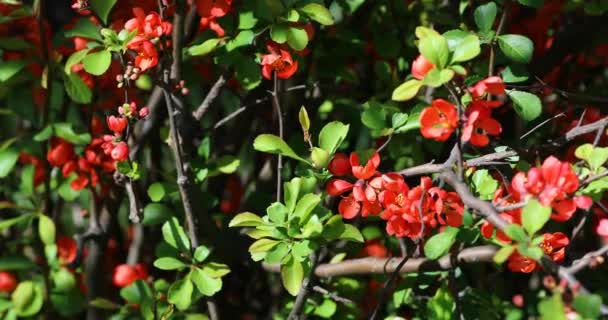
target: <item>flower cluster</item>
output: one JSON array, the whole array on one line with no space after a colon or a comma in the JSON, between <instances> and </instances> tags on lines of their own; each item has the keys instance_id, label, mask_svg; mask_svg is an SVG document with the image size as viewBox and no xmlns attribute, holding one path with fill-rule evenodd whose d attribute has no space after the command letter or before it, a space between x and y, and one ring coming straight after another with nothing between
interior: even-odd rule
<instances>
[{"instance_id":1,"label":"flower cluster","mask_svg":"<svg viewBox=\"0 0 608 320\"><path fill-rule=\"evenodd\" d=\"M231 10L232 0L217 0L213 1L203 0L198 0L196 4L198 13L201 17L199 29L202 30L211 29L216 33L218 37L222 37L225 35L225 31L217 21L217 19L223 17Z\"/></svg>"},{"instance_id":2,"label":"flower cluster","mask_svg":"<svg viewBox=\"0 0 608 320\"><path fill-rule=\"evenodd\" d=\"M64 177L68 177L72 173L77 173L77 178L70 183L70 187L75 190L80 190L89 185L94 187L98 186L100 173L109 173L115 170L115 159L107 156L102 152L103 139L99 137L93 139L84 149L84 156L79 156L75 154L73 145L69 142L60 138L54 137L51 141L51 147L47 154L47 160L50 165L54 167L60 167Z\"/></svg>"},{"instance_id":3,"label":"flower cluster","mask_svg":"<svg viewBox=\"0 0 608 320\"><path fill-rule=\"evenodd\" d=\"M270 41L266 46L269 53L262 56L262 76L267 79L272 79L272 73L276 72L277 77L284 79L290 78L297 70L298 66L298 62L294 60L289 52L276 43Z\"/></svg>"},{"instance_id":4,"label":"flower cluster","mask_svg":"<svg viewBox=\"0 0 608 320\"><path fill-rule=\"evenodd\" d=\"M459 125L459 120L463 120L463 129L461 137L462 142L470 142L473 146L483 147L489 144L489 136L497 136L503 131L500 123L491 116L492 109L501 106L502 101L494 101L486 99L487 95L501 95L505 93L505 86L500 77L493 76L480 81L467 90L472 99L464 112L463 119L458 119L457 107L443 99L436 99L420 113L421 134L426 138L444 142L448 139ZM429 71L433 70L435 66L421 55L412 63L412 74L414 78L422 80Z\"/></svg>"},{"instance_id":5,"label":"flower cluster","mask_svg":"<svg viewBox=\"0 0 608 320\"><path fill-rule=\"evenodd\" d=\"M528 173L520 172L515 175L511 184L514 191L519 194L522 199L529 195L538 198L541 204L545 206L549 206L553 208L552 219L560 222L569 220L578 208L588 210L592 204L591 198L584 196L574 196L579 186L579 180L570 163L561 161L551 155L550 157L546 158L540 168L531 168Z\"/></svg>"},{"instance_id":6,"label":"flower cluster","mask_svg":"<svg viewBox=\"0 0 608 320\"><path fill-rule=\"evenodd\" d=\"M387 233L399 237L417 238L426 234L440 225L447 225L456 227L461 225L464 206L459 196L454 192L449 192L433 186L432 181L429 177L422 177L419 185L413 188L409 187L400 174L396 173L381 174L376 171L381 161L378 153L374 153L363 167L359 162L359 156L355 153L351 153L350 157L339 153L332 160L329 165L330 172L337 176L353 175L357 180L353 183L340 179L333 179L329 181L326 187L327 192L332 196L342 195L350 191L348 195L342 198L339 204L339 212L344 218L351 219L360 213L364 217L371 215L378 215L387 222L386 229Z\"/></svg>"},{"instance_id":7,"label":"flower cluster","mask_svg":"<svg viewBox=\"0 0 608 320\"><path fill-rule=\"evenodd\" d=\"M589 197L574 195L579 185L579 181L570 163L561 161L551 155L545 160L540 168L532 168L527 172L518 172L514 177L508 187L508 195L505 196L505 189L501 187L495 192L494 199L495 205L504 206L520 203L530 197L537 198L542 205L553 208L552 219L559 222L567 221L571 218L577 208L586 209L590 208L592 201ZM551 234L547 233L543 235L544 239L540 246L544 253L551 257L554 262L563 262L565 246L569 243L568 236L558 232ZM536 262L531 258L521 255L516 249L508 259L508 265L511 271L529 273L538 268ZM510 223L521 225L522 208L500 213L501 218ZM482 235L487 238L491 238L494 232L494 226L485 220L481 228ZM510 243L511 239L501 231L497 231L496 239L505 243Z\"/></svg>"},{"instance_id":8,"label":"flower cluster","mask_svg":"<svg viewBox=\"0 0 608 320\"><path fill-rule=\"evenodd\" d=\"M129 120L136 120L145 118L149 114L149 109L145 107L139 110L134 102L129 103L131 104L124 104L118 108L119 116L112 115L107 117L106 120L108 127L115 135L103 135L103 143L101 146L104 154L111 156L111 158L117 161L124 161L128 160L129 154L129 148L127 144L123 139L123 133L127 128L129 124Z\"/></svg>"},{"instance_id":9,"label":"flower cluster","mask_svg":"<svg viewBox=\"0 0 608 320\"><path fill-rule=\"evenodd\" d=\"M133 9L134 18L130 19L125 23L124 28L128 31L137 30L137 34L127 45L128 48L136 52L135 62L134 63L142 72L155 66L158 64L158 53L153 41L155 41L162 37L171 33L172 27L171 23L162 20L159 14L155 12L151 12L146 15L143 9L137 7Z\"/></svg>"}]
</instances>

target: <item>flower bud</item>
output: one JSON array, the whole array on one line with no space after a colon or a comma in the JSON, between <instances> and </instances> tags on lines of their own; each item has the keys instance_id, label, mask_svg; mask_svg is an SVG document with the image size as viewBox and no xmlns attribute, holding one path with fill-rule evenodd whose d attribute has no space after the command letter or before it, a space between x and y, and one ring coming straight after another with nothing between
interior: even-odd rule
<instances>
[{"instance_id":1,"label":"flower bud","mask_svg":"<svg viewBox=\"0 0 608 320\"><path fill-rule=\"evenodd\" d=\"M329 164L328 169L333 175L338 176L343 176L351 174L351 167L350 163L349 158L346 154L342 153L336 153L332 159Z\"/></svg>"},{"instance_id":2,"label":"flower bud","mask_svg":"<svg viewBox=\"0 0 608 320\"><path fill-rule=\"evenodd\" d=\"M143 119L144 118L146 118L149 114L149 108L147 107L142 107L144 108L140 109L139 113L139 117Z\"/></svg>"},{"instance_id":3,"label":"flower bud","mask_svg":"<svg viewBox=\"0 0 608 320\"><path fill-rule=\"evenodd\" d=\"M327 165L329 158L329 153L323 149L317 147L313 147L311 154L311 158L313 163L314 168L323 168Z\"/></svg>"},{"instance_id":4,"label":"flower bud","mask_svg":"<svg viewBox=\"0 0 608 320\"><path fill-rule=\"evenodd\" d=\"M435 68L435 66L423 56L419 55L414 61L412 64L412 74L416 79L421 80L423 79L428 72L434 68Z\"/></svg>"},{"instance_id":5,"label":"flower bud","mask_svg":"<svg viewBox=\"0 0 608 320\"><path fill-rule=\"evenodd\" d=\"M107 122L108 128L116 134L121 134L126 128L128 124L128 120L126 118L122 117L109 116L108 118L107 116Z\"/></svg>"},{"instance_id":6,"label":"flower bud","mask_svg":"<svg viewBox=\"0 0 608 320\"><path fill-rule=\"evenodd\" d=\"M117 144L114 147L111 152L111 156L113 160L120 161L124 161L128 159L129 153L129 149L127 144L123 141L122 141Z\"/></svg>"},{"instance_id":7,"label":"flower bud","mask_svg":"<svg viewBox=\"0 0 608 320\"><path fill-rule=\"evenodd\" d=\"M15 276L12 273L4 271L0 271L0 292L7 293L12 293L15 289L17 286L17 280Z\"/></svg>"}]
</instances>

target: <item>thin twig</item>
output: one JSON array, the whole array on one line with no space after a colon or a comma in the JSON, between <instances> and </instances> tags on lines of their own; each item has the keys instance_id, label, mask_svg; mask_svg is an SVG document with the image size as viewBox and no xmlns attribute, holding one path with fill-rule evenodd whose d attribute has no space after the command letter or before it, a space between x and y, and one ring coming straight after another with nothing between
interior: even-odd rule
<instances>
[{"instance_id":1,"label":"thin twig","mask_svg":"<svg viewBox=\"0 0 608 320\"><path fill-rule=\"evenodd\" d=\"M197 109L193 112L193 116L197 121L201 119L207 111L210 106L215 100L219 95L223 86L224 86L226 82L228 77L227 73L222 73L218 78L207 94L202 102Z\"/></svg>"},{"instance_id":2,"label":"thin twig","mask_svg":"<svg viewBox=\"0 0 608 320\"><path fill-rule=\"evenodd\" d=\"M324 295L328 297L334 301L339 302L345 304L353 304L355 303L351 300L347 298L340 296L335 293L328 290L318 285L314 285L316 286L313 286L313 291L317 292Z\"/></svg>"},{"instance_id":3,"label":"thin twig","mask_svg":"<svg viewBox=\"0 0 608 320\"><path fill-rule=\"evenodd\" d=\"M551 121L559 117L565 116L565 114L566 113L562 112L548 119L547 119L534 127L527 132L520 136L520 140L523 140L524 138Z\"/></svg>"},{"instance_id":4,"label":"thin twig","mask_svg":"<svg viewBox=\"0 0 608 320\"><path fill-rule=\"evenodd\" d=\"M283 126L283 117L281 108L278 97L278 91L279 81L276 70L273 75L273 91L271 92L272 100L272 104L274 108L278 121L279 131L279 136L282 140L283 138L284 131ZM276 175L277 179L276 192L276 201L281 201L282 181L282 169L283 167L282 156L280 153L277 158L277 171Z\"/></svg>"}]
</instances>

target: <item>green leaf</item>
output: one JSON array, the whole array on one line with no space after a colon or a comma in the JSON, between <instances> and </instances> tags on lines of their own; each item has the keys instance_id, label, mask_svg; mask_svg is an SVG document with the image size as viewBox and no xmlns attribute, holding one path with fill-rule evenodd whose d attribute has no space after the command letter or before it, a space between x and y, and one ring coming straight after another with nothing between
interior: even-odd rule
<instances>
[{"instance_id":1,"label":"green leaf","mask_svg":"<svg viewBox=\"0 0 608 320\"><path fill-rule=\"evenodd\" d=\"M99 76L103 74L107 71L110 66L112 59L112 55L108 50L103 50L93 53L89 54L83 58L83 64L85 71L93 75Z\"/></svg>"},{"instance_id":2,"label":"green leaf","mask_svg":"<svg viewBox=\"0 0 608 320\"><path fill-rule=\"evenodd\" d=\"M308 43L308 35L303 28L293 27L289 27L287 30L287 42L290 47L297 51L300 51L305 49Z\"/></svg>"},{"instance_id":3,"label":"green leaf","mask_svg":"<svg viewBox=\"0 0 608 320\"><path fill-rule=\"evenodd\" d=\"M233 39L226 44L226 50L229 52L240 47L246 46L252 44L255 37L255 35L253 31L249 30L242 30L244 31L240 31L238 35Z\"/></svg>"},{"instance_id":4,"label":"green leaf","mask_svg":"<svg viewBox=\"0 0 608 320\"><path fill-rule=\"evenodd\" d=\"M253 145L255 150L268 153L276 154L280 154L302 162L309 163L308 161L298 156L284 140L277 136L272 134L262 134L257 136L255 140Z\"/></svg>"},{"instance_id":5,"label":"green leaf","mask_svg":"<svg viewBox=\"0 0 608 320\"><path fill-rule=\"evenodd\" d=\"M303 131L306 132L310 129L310 121L306 108L303 106L302 105L298 114L298 119Z\"/></svg>"},{"instance_id":6,"label":"green leaf","mask_svg":"<svg viewBox=\"0 0 608 320\"><path fill-rule=\"evenodd\" d=\"M121 306L107 299L101 298L96 298L89 302L89 305L93 306L100 309L109 310L116 310L120 308Z\"/></svg>"},{"instance_id":7,"label":"green leaf","mask_svg":"<svg viewBox=\"0 0 608 320\"><path fill-rule=\"evenodd\" d=\"M99 31L100 28L87 18L79 18L73 27L65 31L65 35L67 38L76 37L80 37L97 40L101 41L102 39L101 35Z\"/></svg>"},{"instance_id":8,"label":"green leaf","mask_svg":"<svg viewBox=\"0 0 608 320\"><path fill-rule=\"evenodd\" d=\"M305 194L297 203L294 212L293 217L300 217L300 223L304 223L307 222L310 215L316 206L320 203L321 199L319 195L315 194Z\"/></svg>"},{"instance_id":9,"label":"green leaf","mask_svg":"<svg viewBox=\"0 0 608 320\"><path fill-rule=\"evenodd\" d=\"M326 124L321 130L319 136L319 147L325 150L331 155L333 155L345 139L348 133L349 129L349 125L338 121L333 121Z\"/></svg>"},{"instance_id":10,"label":"green leaf","mask_svg":"<svg viewBox=\"0 0 608 320\"><path fill-rule=\"evenodd\" d=\"M186 265L181 261L172 257L162 257L157 259L156 259L153 264L156 268L163 270L172 270L181 269L185 267Z\"/></svg>"},{"instance_id":11,"label":"green leaf","mask_svg":"<svg viewBox=\"0 0 608 320\"><path fill-rule=\"evenodd\" d=\"M496 252L493 258L493 259L496 264L500 264L504 263L513 252L516 248L513 246L508 246L502 248Z\"/></svg>"},{"instance_id":12,"label":"green leaf","mask_svg":"<svg viewBox=\"0 0 608 320\"><path fill-rule=\"evenodd\" d=\"M406 124L408 119L408 114L404 113L394 113L392 116L392 118L391 125L393 129L397 130Z\"/></svg>"},{"instance_id":13,"label":"green leaf","mask_svg":"<svg viewBox=\"0 0 608 320\"><path fill-rule=\"evenodd\" d=\"M431 237L426 243L424 247L424 252L426 257L434 260L439 258L447 253L456 240L456 237L460 229L451 227L447 227L444 231Z\"/></svg>"},{"instance_id":14,"label":"green leaf","mask_svg":"<svg viewBox=\"0 0 608 320\"><path fill-rule=\"evenodd\" d=\"M330 12L327 8L322 5L315 3L310 3L300 8L300 11L304 12L308 16L312 19L319 23L323 25L332 25L335 23L333 18Z\"/></svg>"},{"instance_id":15,"label":"green leaf","mask_svg":"<svg viewBox=\"0 0 608 320\"><path fill-rule=\"evenodd\" d=\"M283 204L279 202L276 202L272 204L266 209L266 211L270 219L270 221L274 222L276 224L283 224L286 220L288 212L288 210Z\"/></svg>"},{"instance_id":16,"label":"green leaf","mask_svg":"<svg viewBox=\"0 0 608 320\"><path fill-rule=\"evenodd\" d=\"M329 319L331 319L334 314L335 314L337 309L337 305L335 302L328 298L329 299L324 299L322 303L319 305L315 307L313 314L322 318Z\"/></svg>"},{"instance_id":17,"label":"green leaf","mask_svg":"<svg viewBox=\"0 0 608 320\"><path fill-rule=\"evenodd\" d=\"M514 109L519 116L526 121L530 121L535 119L541 115L542 111L542 106L541 101L536 95L526 92L513 90L507 93L510 98L513 102Z\"/></svg>"},{"instance_id":18,"label":"green leaf","mask_svg":"<svg viewBox=\"0 0 608 320\"><path fill-rule=\"evenodd\" d=\"M536 8L539 8L543 6L544 1L542 0L518 0L519 3L524 5Z\"/></svg>"},{"instance_id":19,"label":"green leaf","mask_svg":"<svg viewBox=\"0 0 608 320\"><path fill-rule=\"evenodd\" d=\"M491 2L481 5L475 9L474 14L474 19L476 24L480 31L487 31L491 30L497 14L497 7L494 2Z\"/></svg>"},{"instance_id":20,"label":"green leaf","mask_svg":"<svg viewBox=\"0 0 608 320\"><path fill-rule=\"evenodd\" d=\"M254 28L258 21L253 11L243 11L239 10L239 18L238 29L249 29Z\"/></svg>"},{"instance_id":21,"label":"green leaf","mask_svg":"<svg viewBox=\"0 0 608 320\"><path fill-rule=\"evenodd\" d=\"M61 292L68 292L75 288L76 283L76 279L73 273L65 268L60 268L60 269L51 273L51 277L53 282L54 290Z\"/></svg>"},{"instance_id":22,"label":"green leaf","mask_svg":"<svg viewBox=\"0 0 608 320\"><path fill-rule=\"evenodd\" d=\"M199 292L206 296L212 296L216 293L220 291L222 287L222 282L221 278L212 277L207 273L195 266L190 273L190 277L196 286Z\"/></svg>"},{"instance_id":23,"label":"green leaf","mask_svg":"<svg viewBox=\"0 0 608 320\"><path fill-rule=\"evenodd\" d=\"M17 162L19 155L19 153L11 149L0 150L0 178L4 178L4 177L8 176L13 169Z\"/></svg>"},{"instance_id":24,"label":"green leaf","mask_svg":"<svg viewBox=\"0 0 608 320\"><path fill-rule=\"evenodd\" d=\"M371 129L380 130L386 128L386 113L382 107L378 102L370 101L365 104L369 106L362 112L361 119L364 125Z\"/></svg>"},{"instance_id":25,"label":"green leaf","mask_svg":"<svg viewBox=\"0 0 608 320\"><path fill-rule=\"evenodd\" d=\"M194 287L191 281L187 279L182 279L175 282L171 286L168 291L167 301L170 303L176 305L177 309L183 311L189 308L192 302L192 295Z\"/></svg>"},{"instance_id":26,"label":"green leaf","mask_svg":"<svg viewBox=\"0 0 608 320\"><path fill-rule=\"evenodd\" d=\"M12 218L0 221L0 231L2 231L16 224L29 219L34 215L30 214L24 214L19 216Z\"/></svg>"},{"instance_id":27,"label":"green leaf","mask_svg":"<svg viewBox=\"0 0 608 320\"><path fill-rule=\"evenodd\" d=\"M334 215L328 219L323 229L322 236L328 241L332 241L339 238L341 234L343 234L345 230L345 225L340 215Z\"/></svg>"},{"instance_id":28,"label":"green leaf","mask_svg":"<svg viewBox=\"0 0 608 320\"><path fill-rule=\"evenodd\" d=\"M423 80L423 84L429 86L436 88L441 86L446 83L452 79L454 75L454 71L450 69L446 69L440 70L435 68L429 71L425 76Z\"/></svg>"},{"instance_id":29,"label":"green leaf","mask_svg":"<svg viewBox=\"0 0 608 320\"><path fill-rule=\"evenodd\" d=\"M279 262L287 255L289 251L289 247L286 243L282 242L270 249L267 253L265 257L265 262L271 264Z\"/></svg>"},{"instance_id":30,"label":"green leaf","mask_svg":"<svg viewBox=\"0 0 608 320\"><path fill-rule=\"evenodd\" d=\"M91 140L91 136L89 133L85 133L79 134L75 132L73 128L71 123L55 123L53 126L55 135L66 140L71 143L78 145L83 145L88 144Z\"/></svg>"},{"instance_id":31,"label":"green leaf","mask_svg":"<svg viewBox=\"0 0 608 320\"><path fill-rule=\"evenodd\" d=\"M7 61L3 61L0 65L0 82L3 82L8 80L18 73L20 71L25 67L27 63L25 61L21 60L11 60Z\"/></svg>"},{"instance_id":32,"label":"green leaf","mask_svg":"<svg viewBox=\"0 0 608 320\"><path fill-rule=\"evenodd\" d=\"M210 255L211 251L210 249L203 245L201 245L195 249L194 256L195 261L200 263L204 261Z\"/></svg>"},{"instance_id":33,"label":"green leaf","mask_svg":"<svg viewBox=\"0 0 608 320\"><path fill-rule=\"evenodd\" d=\"M147 193L151 200L155 202L161 201L164 197L166 193L165 189L162 183L156 182L155 182L148 187Z\"/></svg>"},{"instance_id":34,"label":"green leaf","mask_svg":"<svg viewBox=\"0 0 608 320\"><path fill-rule=\"evenodd\" d=\"M38 266L29 259L24 256L10 255L0 257L0 270L6 271L21 270L34 269ZM0 227L0 232L2 229Z\"/></svg>"},{"instance_id":35,"label":"green leaf","mask_svg":"<svg viewBox=\"0 0 608 320\"><path fill-rule=\"evenodd\" d=\"M72 101L81 104L87 104L91 103L92 99L92 92L90 88L86 84L77 74L71 73L64 77L65 81L64 82L66 92Z\"/></svg>"},{"instance_id":36,"label":"green leaf","mask_svg":"<svg viewBox=\"0 0 608 320\"><path fill-rule=\"evenodd\" d=\"M211 277L216 278L222 277L227 274L231 272L228 266L224 264L213 262L209 262L211 263L207 263L203 266L202 270L206 273Z\"/></svg>"},{"instance_id":37,"label":"green leaf","mask_svg":"<svg viewBox=\"0 0 608 320\"><path fill-rule=\"evenodd\" d=\"M412 99L417 94L419 90L422 85L422 81L416 79L412 79L403 83L396 88L394 90L392 94L392 100L399 101L406 101Z\"/></svg>"},{"instance_id":38,"label":"green leaf","mask_svg":"<svg viewBox=\"0 0 608 320\"><path fill-rule=\"evenodd\" d=\"M71 54L68 58L66 62L64 67L64 71L67 75L71 73L71 68L75 65L79 63L83 60L90 50L91 49L82 49Z\"/></svg>"},{"instance_id":39,"label":"green leaf","mask_svg":"<svg viewBox=\"0 0 608 320\"><path fill-rule=\"evenodd\" d=\"M266 252L270 250L276 245L280 242L279 241L270 239L263 238L254 242L248 249L250 253L253 253Z\"/></svg>"},{"instance_id":40,"label":"green leaf","mask_svg":"<svg viewBox=\"0 0 608 320\"><path fill-rule=\"evenodd\" d=\"M508 236L513 240L517 242L526 242L528 239L526 233L522 227L516 224L510 224L505 228L504 233Z\"/></svg>"},{"instance_id":41,"label":"green leaf","mask_svg":"<svg viewBox=\"0 0 608 320\"><path fill-rule=\"evenodd\" d=\"M44 300L42 289L40 286L31 281L25 281L20 283L12 294L11 298L13 305L13 309L19 317L29 317L35 315L41 310Z\"/></svg>"},{"instance_id":42,"label":"green leaf","mask_svg":"<svg viewBox=\"0 0 608 320\"><path fill-rule=\"evenodd\" d=\"M56 230L55 225L52 219L42 213L39 217L39 224L38 226L39 236L42 242L46 245L50 245L55 244L55 238Z\"/></svg>"},{"instance_id":43,"label":"green leaf","mask_svg":"<svg viewBox=\"0 0 608 320\"><path fill-rule=\"evenodd\" d=\"M203 56L208 54L215 50L215 49L218 45L222 39L223 38L213 38L207 40L200 44L189 47L187 51L189 55L194 56Z\"/></svg>"},{"instance_id":44,"label":"green leaf","mask_svg":"<svg viewBox=\"0 0 608 320\"><path fill-rule=\"evenodd\" d=\"M149 203L144 207L142 224L147 225L155 225L163 223L172 217L172 211L166 206L162 204L158 203Z\"/></svg>"},{"instance_id":45,"label":"green leaf","mask_svg":"<svg viewBox=\"0 0 608 320\"><path fill-rule=\"evenodd\" d=\"M546 223L550 219L551 213L551 208L541 205L540 202L533 198L529 200L527 205L523 208L522 213L522 223L525 230L527 231L529 235L533 235L541 229Z\"/></svg>"},{"instance_id":46,"label":"green leaf","mask_svg":"<svg viewBox=\"0 0 608 320\"><path fill-rule=\"evenodd\" d=\"M190 243L188 238L184 230L179 223L176 217L172 217L172 218L163 224L162 229L163 238L170 246L183 252L190 251Z\"/></svg>"},{"instance_id":47,"label":"green leaf","mask_svg":"<svg viewBox=\"0 0 608 320\"><path fill-rule=\"evenodd\" d=\"M364 242L364 239L360 231L354 226L350 224L343 224L344 228L343 232L339 235L339 239L345 240L362 243Z\"/></svg>"},{"instance_id":48,"label":"green leaf","mask_svg":"<svg viewBox=\"0 0 608 320\"><path fill-rule=\"evenodd\" d=\"M321 148L315 147L313 147L310 155L313 167L318 168L325 168L329 162L330 161L330 157L329 153L325 150Z\"/></svg>"},{"instance_id":49,"label":"green leaf","mask_svg":"<svg viewBox=\"0 0 608 320\"><path fill-rule=\"evenodd\" d=\"M447 65L449 57L449 50L447 40L443 36L439 35L428 35L420 40L418 46L421 54L438 68L443 69Z\"/></svg>"},{"instance_id":50,"label":"green leaf","mask_svg":"<svg viewBox=\"0 0 608 320\"><path fill-rule=\"evenodd\" d=\"M538 308L541 318L541 320L565 320L567 319L565 314L564 307L561 297L561 294L557 293L550 297L543 300L539 303Z\"/></svg>"},{"instance_id":51,"label":"green leaf","mask_svg":"<svg viewBox=\"0 0 608 320\"><path fill-rule=\"evenodd\" d=\"M139 279L136 280L130 285L121 289L120 292L120 296L125 300L132 304L141 304L145 300L152 297L152 291L145 281Z\"/></svg>"},{"instance_id":52,"label":"green leaf","mask_svg":"<svg viewBox=\"0 0 608 320\"><path fill-rule=\"evenodd\" d=\"M89 1L90 5L97 14L100 17L104 24L107 24L110 12L117 1L118 0L91 0Z\"/></svg>"},{"instance_id":53,"label":"green leaf","mask_svg":"<svg viewBox=\"0 0 608 320\"><path fill-rule=\"evenodd\" d=\"M602 297L596 294L585 294L579 293L574 297L573 305L578 314L582 316L585 319L597 319L600 317L601 313Z\"/></svg>"},{"instance_id":54,"label":"green leaf","mask_svg":"<svg viewBox=\"0 0 608 320\"><path fill-rule=\"evenodd\" d=\"M514 65L509 65L502 70L501 77L504 83L517 83L526 81L529 77L528 73L522 65L516 64L512 64Z\"/></svg>"},{"instance_id":55,"label":"green leaf","mask_svg":"<svg viewBox=\"0 0 608 320\"><path fill-rule=\"evenodd\" d=\"M270 35L272 40L280 44L285 43L287 40L288 26L284 24L273 24L270 29Z\"/></svg>"},{"instance_id":56,"label":"green leaf","mask_svg":"<svg viewBox=\"0 0 608 320\"><path fill-rule=\"evenodd\" d=\"M476 170L472 177L472 181L475 187L476 192L479 194L481 199L485 200L489 200L493 199L494 193L499 186L498 181L493 178L489 173L489 171L485 169Z\"/></svg>"},{"instance_id":57,"label":"green leaf","mask_svg":"<svg viewBox=\"0 0 608 320\"><path fill-rule=\"evenodd\" d=\"M480 43L479 38L475 35L468 35L459 43L454 52L452 58L451 63L458 62L468 61L479 55L480 51Z\"/></svg>"},{"instance_id":58,"label":"green leaf","mask_svg":"<svg viewBox=\"0 0 608 320\"><path fill-rule=\"evenodd\" d=\"M532 58L534 47L533 43L530 39L526 37L521 35L511 34L507 34L498 36L498 43L501 50L506 56L514 61L522 63L529 63Z\"/></svg>"},{"instance_id":59,"label":"green leaf","mask_svg":"<svg viewBox=\"0 0 608 320\"><path fill-rule=\"evenodd\" d=\"M608 159L608 148L606 147L595 147L592 151L589 158L587 160L591 170L595 172L596 172L605 164Z\"/></svg>"},{"instance_id":60,"label":"green leaf","mask_svg":"<svg viewBox=\"0 0 608 320\"><path fill-rule=\"evenodd\" d=\"M449 289L445 286L444 286L437 290L435 294L427 303L427 319L440 320L450 320L454 319L454 313L455 305L454 300L450 293Z\"/></svg>"},{"instance_id":61,"label":"green leaf","mask_svg":"<svg viewBox=\"0 0 608 320\"><path fill-rule=\"evenodd\" d=\"M258 226L263 225L265 224L261 217L258 216L250 212L244 212L237 215L230 221L229 226L230 227L254 227Z\"/></svg>"},{"instance_id":62,"label":"green leaf","mask_svg":"<svg viewBox=\"0 0 608 320\"><path fill-rule=\"evenodd\" d=\"M288 292L293 296L297 295L300 289L304 276L304 269L302 263L293 257L291 257L287 262L281 266L281 277L283 285Z\"/></svg>"}]
</instances>

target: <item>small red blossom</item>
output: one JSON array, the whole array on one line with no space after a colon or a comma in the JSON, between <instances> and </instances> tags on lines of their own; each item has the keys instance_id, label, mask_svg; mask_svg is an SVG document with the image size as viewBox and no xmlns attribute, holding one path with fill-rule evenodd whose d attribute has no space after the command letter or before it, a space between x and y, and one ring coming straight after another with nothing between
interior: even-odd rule
<instances>
[{"instance_id":1,"label":"small red blossom","mask_svg":"<svg viewBox=\"0 0 608 320\"><path fill-rule=\"evenodd\" d=\"M419 80L422 80L429 71L435 68L435 66L422 55L420 55L413 61L412 66L412 73L413 77Z\"/></svg>"},{"instance_id":2,"label":"small red blossom","mask_svg":"<svg viewBox=\"0 0 608 320\"><path fill-rule=\"evenodd\" d=\"M565 247L569 244L569 240L567 236L559 231L555 233L545 233L543 236L543 241L540 246L544 253L550 257L554 262L559 263L563 261L565 256ZM519 252L515 251L508 259L508 266L511 271L516 272L529 273L540 267L539 266L536 261L531 258L523 256Z\"/></svg>"},{"instance_id":3,"label":"small red blossom","mask_svg":"<svg viewBox=\"0 0 608 320\"><path fill-rule=\"evenodd\" d=\"M151 41L146 38L142 36L137 36L127 44L128 48L135 51L137 55L136 54L134 65L139 68L142 72L152 68L158 64L158 53L154 45Z\"/></svg>"},{"instance_id":4,"label":"small red blossom","mask_svg":"<svg viewBox=\"0 0 608 320\"><path fill-rule=\"evenodd\" d=\"M298 66L298 62L294 60L289 52L281 48L275 43L271 42L266 46L269 53L262 56L262 76L267 79L272 79L272 73L276 72L277 77L284 79L290 78L297 70Z\"/></svg>"},{"instance_id":5,"label":"small red blossom","mask_svg":"<svg viewBox=\"0 0 608 320\"><path fill-rule=\"evenodd\" d=\"M488 135L497 136L502 132L502 128L499 122L491 117L491 113L489 109L475 104L467 109L467 121L462 133L462 142L470 142L473 146L483 147L489 144L489 140Z\"/></svg>"},{"instance_id":6,"label":"small red blossom","mask_svg":"<svg viewBox=\"0 0 608 320\"><path fill-rule=\"evenodd\" d=\"M426 107L420 114L420 124L421 126L420 131L425 138L433 139L437 141L446 141L457 126L458 122L458 117L456 107L452 104L442 99L437 99L432 102L431 106Z\"/></svg>"},{"instance_id":7,"label":"small red blossom","mask_svg":"<svg viewBox=\"0 0 608 320\"><path fill-rule=\"evenodd\" d=\"M596 234L600 236L605 238L608 237L608 219L601 219L598 224L596 228L595 227Z\"/></svg>"},{"instance_id":8,"label":"small red blossom","mask_svg":"<svg viewBox=\"0 0 608 320\"><path fill-rule=\"evenodd\" d=\"M67 162L74 157L74 148L72 144L60 138L53 138L51 141L51 147L47 154L47 159L50 165L57 167L63 166Z\"/></svg>"},{"instance_id":9,"label":"small red blossom","mask_svg":"<svg viewBox=\"0 0 608 320\"><path fill-rule=\"evenodd\" d=\"M17 279L14 274L11 273L6 271L0 271L0 293L4 293L9 294L13 292L17 286Z\"/></svg>"},{"instance_id":10,"label":"small red blossom","mask_svg":"<svg viewBox=\"0 0 608 320\"><path fill-rule=\"evenodd\" d=\"M156 12L151 12L146 15L144 10L136 6L133 10L133 14L135 17L127 21L124 26L127 31L137 30L139 35L143 35L149 38L157 38L162 36L171 34L172 27L171 23L166 21L162 21L160 15Z\"/></svg>"},{"instance_id":11,"label":"small red blossom","mask_svg":"<svg viewBox=\"0 0 608 320\"><path fill-rule=\"evenodd\" d=\"M107 122L108 128L116 134L120 135L126 128L128 124L128 120L126 118L122 117L117 117L112 115L112 116L107 117Z\"/></svg>"},{"instance_id":12,"label":"small red blossom","mask_svg":"<svg viewBox=\"0 0 608 320\"><path fill-rule=\"evenodd\" d=\"M384 245L380 239L374 239L366 241L365 242L361 251L359 255L363 257L374 257L383 258L389 256L389 252L385 245Z\"/></svg>"},{"instance_id":13,"label":"small red blossom","mask_svg":"<svg viewBox=\"0 0 608 320\"><path fill-rule=\"evenodd\" d=\"M205 30L209 28L215 32L219 38L225 36L225 32L221 25L217 22L217 18L223 17L231 10L232 0L216 0L212 1L206 0L199 0L196 2L197 12L201 18L199 26L200 30Z\"/></svg>"},{"instance_id":14,"label":"small red blossom","mask_svg":"<svg viewBox=\"0 0 608 320\"><path fill-rule=\"evenodd\" d=\"M505 85L501 78L497 76L492 76L487 78L476 83L473 87L469 88L469 91L474 99L481 99L487 94L497 95L501 95L505 93Z\"/></svg>"},{"instance_id":15,"label":"small red blossom","mask_svg":"<svg viewBox=\"0 0 608 320\"><path fill-rule=\"evenodd\" d=\"M120 288L126 287L130 285L137 280L145 280L148 276L147 270L144 265L140 264L133 266L126 264L122 264L117 266L114 270L113 277L112 277L114 285Z\"/></svg>"},{"instance_id":16,"label":"small red blossom","mask_svg":"<svg viewBox=\"0 0 608 320\"><path fill-rule=\"evenodd\" d=\"M349 158L346 154L342 153L336 153L328 165L328 169L333 175L338 176L345 176L351 174L351 166Z\"/></svg>"},{"instance_id":17,"label":"small red blossom","mask_svg":"<svg viewBox=\"0 0 608 320\"><path fill-rule=\"evenodd\" d=\"M117 161L124 161L128 160L129 154L129 149L127 144L123 141L119 142L115 145L114 146L110 154L112 158L113 159Z\"/></svg>"},{"instance_id":18,"label":"small red blossom","mask_svg":"<svg viewBox=\"0 0 608 320\"><path fill-rule=\"evenodd\" d=\"M75 260L77 253L77 245L75 241L72 237L66 236L59 236L56 241L57 251L57 255L59 260L61 264L66 265L71 263Z\"/></svg>"}]
</instances>

